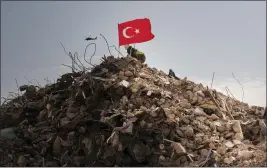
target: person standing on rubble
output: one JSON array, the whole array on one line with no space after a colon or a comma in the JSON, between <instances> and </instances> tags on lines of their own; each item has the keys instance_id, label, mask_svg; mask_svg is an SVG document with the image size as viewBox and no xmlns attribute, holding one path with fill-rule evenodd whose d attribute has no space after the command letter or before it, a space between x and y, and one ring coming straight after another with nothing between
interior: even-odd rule
<instances>
[{"instance_id":1,"label":"person standing on rubble","mask_svg":"<svg viewBox=\"0 0 267 168\"><path fill-rule=\"evenodd\" d=\"M176 80L180 80L181 79L177 77L172 69L169 69L169 75L168 73L169 77L172 77L176 79Z\"/></svg>"},{"instance_id":2,"label":"person standing on rubble","mask_svg":"<svg viewBox=\"0 0 267 168\"><path fill-rule=\"evenodd\" d=\"M137 49L136 49L133 47L129 45L125 45L125 49L127 50L128 55L129 55L135 58L143 63L147 60L146 59L145 54Z\"/></svg>"}]
</instances>

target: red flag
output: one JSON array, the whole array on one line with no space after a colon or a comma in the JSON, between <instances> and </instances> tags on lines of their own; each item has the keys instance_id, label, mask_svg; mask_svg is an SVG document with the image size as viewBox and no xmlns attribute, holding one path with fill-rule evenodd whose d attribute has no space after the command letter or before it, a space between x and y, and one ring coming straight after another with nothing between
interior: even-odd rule
<instances>
[{"instance_id":1,"label":"red flag","mask_svg":"<svg viewBox=\"0 0 267 168\"><path fill-rule=\"evenodd\" d=\"M151 24L149 19L145 18L143 19L138 19L122 23L118 24L119 43L119 46L136 43L140 43L149 41L153 39L154 37L154 36L151 31Z\"/></svg>"}]
</instances>

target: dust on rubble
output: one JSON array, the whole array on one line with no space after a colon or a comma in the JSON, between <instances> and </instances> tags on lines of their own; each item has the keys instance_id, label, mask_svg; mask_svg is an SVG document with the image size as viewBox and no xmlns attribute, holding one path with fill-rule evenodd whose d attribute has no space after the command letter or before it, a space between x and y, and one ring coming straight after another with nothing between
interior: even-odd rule
<instances>
[{"instance_id":1,"label":"dust on rubble","mask_svg":"<svg viewBox=\"0 0 267 168\"><path fill-rule=\"evenodd\" d=\"M41 88L25 85L21 86L20 90L26 93L1 106L1 113L0 166L146 166L260 166L264 166L266 162L266 124L262 117L264 111L262 107L251 106L228 97L214 90L209 90L201 84L196 84L186 79L176 78L143 64L133 57L115 58L111 56L97 66L89 73L69 73L64 75L54 84Z\"/></svg>"}]
</instances>

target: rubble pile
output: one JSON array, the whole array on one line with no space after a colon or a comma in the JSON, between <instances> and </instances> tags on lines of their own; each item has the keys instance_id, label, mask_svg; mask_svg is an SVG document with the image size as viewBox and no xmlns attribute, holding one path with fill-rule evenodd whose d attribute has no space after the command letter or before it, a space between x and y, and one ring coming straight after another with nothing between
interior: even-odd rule
<instances>
[{"instance_id":1,"label":"rubble pile","mask_svg":"<svg viewBox=\"0 0 267 168\"><path fill-rule=\"evenodd\" d=\"M209 89L201 84L196 84L186 79L176 79L169 76L165 73L154 68L150 68L133 57L116 58L109 56L89 73L78 72L65 74L54 84L41 88L26 85L19 87L24 94L1 106L0 117L1 136L0 141L0 166L146 166L264 166L266 161L266 124L262 117L264 111L262 107L251 106L228 97L214 90Z\"/></svg>"}]
</instances>

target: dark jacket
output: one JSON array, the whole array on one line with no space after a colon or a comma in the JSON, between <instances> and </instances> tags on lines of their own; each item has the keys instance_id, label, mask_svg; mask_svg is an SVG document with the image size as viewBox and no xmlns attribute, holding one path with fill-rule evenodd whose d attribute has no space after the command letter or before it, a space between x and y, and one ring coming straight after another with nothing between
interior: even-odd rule
<instances>
[{"instance_id":1,"label":"dark jacket","mask_svg":"<svg viewBox=\"0 0 267 168\"><path fill-rule=\"evenodd\" d=\"M146 58L144 53L139 51L139 50L136 49L131 46L130 45L127 49L127 53L131 56L135 58L143 63L145 62Z\"/></svg>"},{"instance_id":2,"label":"dark jacket","mask_svg":"<svg viewBox=\"0 0 267 168\"><path fill-rule=\"evenodd\" d=\"M178 80L179 80L181 79L177 77L172 69L169 69L169 75L168 73L169 77L173 77Z\"/></svg>"}]
</instances>

